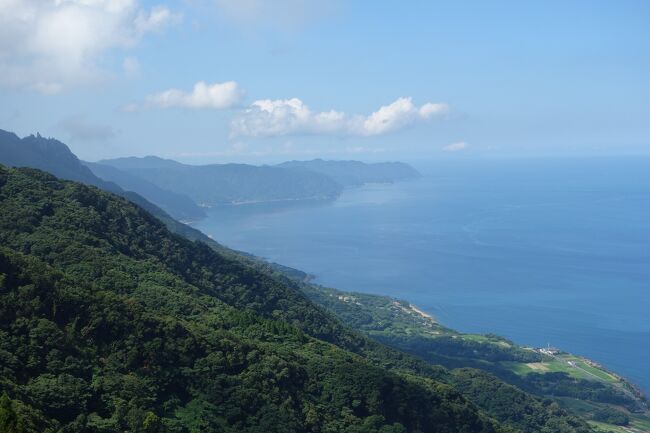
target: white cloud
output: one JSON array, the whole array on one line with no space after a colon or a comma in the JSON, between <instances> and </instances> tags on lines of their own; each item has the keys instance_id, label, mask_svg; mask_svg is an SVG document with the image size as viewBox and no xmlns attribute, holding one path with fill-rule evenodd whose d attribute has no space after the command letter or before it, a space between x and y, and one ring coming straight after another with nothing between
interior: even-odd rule
<instances>
[{"instance_id":1,"label":"white cloud","mask_svg":"<svg viewBox=\"0 0 650 433\"><path fill-rule=\"evenodd\" d=\"M103 54L110 49L132 47L146 33L160 30L181 17L160 5L148 11L141 7L138 0L0 0L0 84L12 86L29 87L44 93L54 93L79 84L91 81L97 77L100 71L98 64Z\"/></svg>"},{"instance_id":2,"label":"white cloud","mask_svg":"<svg viewBox=\"0 0 650 433\"><path fill-rule=\"evenodd\" d=\"M236 82L232 81L210 84L200 81L195 84L191 92L187 92L176 89L171 89L151 95L146 98L146 105L164 108L178 107L196 109L224 109L234 107L241 103L243 97L243 93Z\"/></svg>"},{"instance_id":3,"label":"white cloud","mask_svg":"<svg viewBox=\"0 0 650 433\"><path fill-rule=\"evenodd\" d=\"M149 11L140 10L134 22L136 33L141 36L149 32L158 32L160 31L170 24L180 22L181 15L172 13L167 7L161 6L155 6Z\"/></svg>"},{"instance_id":4,"label":"white cloud","mask_svg":"<svg viewBox=\"0 0 650 433\"><path fill-rule=\"evenodd\" d=\"M444 151L449 152L456 152L464 150L469 146L464 142L456 142L447 145L442 148Z\"/></svg>"},{"instance_id":5,"label":"white cloud","mask_svg":"<svg viewBox=\"0 0 650 433\"><path fill-rule=\"evenodd\" d=\"M321 112L313 112L300 99L296 98L282 100L257 100L241 115L231 122L231 136L267 137L276 136L301 135L367 136L386 134L433 118L448 112L449 108L447 104L439 103L427 103L419 107L415 106L410 97L402 97L387 105L381 107L376 111L367 116L357 115L348 115L342 112L333 110Z\"/></svg>"},{"instance_id":6,"label":"white cloud","mask_svg":"<svg viewBox=\"0 0 650 433\"><path fill-rule=\"evenodd\" d=\"M362 135L377 135L397 130L421 120L427 120L439 114L443 114L449 110L447 104L439 104L427 103L418 108L412 102L411 98L406 98L402 97L388 105L380 107L380 109L373 113L364 121Z\"/></svg>"}]
</instances>

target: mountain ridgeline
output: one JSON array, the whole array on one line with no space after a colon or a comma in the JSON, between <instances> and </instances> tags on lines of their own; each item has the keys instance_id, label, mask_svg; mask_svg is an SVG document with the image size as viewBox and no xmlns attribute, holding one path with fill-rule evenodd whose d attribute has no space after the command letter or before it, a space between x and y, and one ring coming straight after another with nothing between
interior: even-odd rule
<instances>
[{"instance_id":1,"label":"mountain ridgeline","mask_svg":"<svg viewBox=\"0 0 650 433\"><path fill-rule=\"evenodd\" d=\"M0 129L0 163L7 166L37 168L54 174L59 177L92 185L114 192L120 191L119 186L101 180L88 168L83 165L64 143L52 138L44 138L38 134L27 136L21 139L16 134Z\"/></svg>"},{"instance_id":2,"label":"mountain ridgeline","mask_svg":"<svg viewBox=\"0 0 650 433\"><path fill-rule=\"evenodd\" d=\"M88 167L96 176L106 181L117 184L124 190L136 192L161 208L175 218L182 220L193 220L201 218L205 216L205 211L190 198L185 195L166 190L140 177L125 171L117 169L109 165L87 162L83 164Z\"/></svg>"},{"instance_id":3,"label":"mountain ridgeline","mask_svg":"<svg viewBox=\"0 0 650 433\"><path fill-rule=\"evenodd\" d=\"M98 165L90 165L97 175L107 180L113 181L128 189L121 181L119 173L110 174L100 171L101 166L109 166L133 176L138 177L165 190L190 197L194 202L207 207L226 204L254 202L308 200L328 200L336 198L345 187L362 185L366 183L392 182L420 177L416 170L404 163L390 163L368 164L356 161L293 161L273 166L256 166L244 164L216 164L197 166L182 164L175 161L150 156L142 158L131 157L100 161ZM156 199L141 189L133 189L156 203Z\"/></svg>"},{"instance_id":4,"label":"mountain ridgeline","mask_svg":"<svg viewBox=\"0 0 650 433\"><path fill-rule=\"evenodd\" d=\"M183 164L172 160L151 156L141 158L131 157L104 160L96 163L80 161L65 144L55 139L32 135L21 139L13 133L0 130L0 163L10 166L38 168L52 173L62 178L81 182L123 195L154 213L161 211L178 220L191 221L205 217L205 208L220 205L276 201L331 200L337 198L345 187L377 182L391 182L419 177L419 172L404 163L367 164L355 161L293 161L274 166L257 166L245 164L215 164L198 166Z\"/></svg>"},{"instance_id":5,"label":"mountain ridgeline","mask_svg":"<svg viewBox=\"0 0 650 433\"><path fill-rule=\"evenodd\" d=\"M22 139L10 132L0 130L0 163L10 166L28 166L45 170L65 179L80 181L123 195L133 192L177 220L190 221L205 217L204 208L222 205L278 201L331 200L337 198L345 187L362 185L366 183L391 182L420 177L416 170L404 163L389 163L367 164L356 161L293 161L273 166L257 166L245 164L215 164L198 166L183 164L172 160L151 156L141 158L129 157L105 160L96 163L79 161L66 145L58 140L31 135ZM138 197L132 196L132 200L137 201Z\"/></svg>"},{"instance_id":6,"label":"mountain ridgeline","mask_svg":"<svg viewBox=\"0 0 650 433\"><path fill-rule=\"evenodd\" d=\"M184 195L201 206L208 207L227 204L266 201L299 200L326 200L336 198L341 191L341 186L328 177L319 173L284 169L275 167L240 164L215 164L198 166L188 165L155 157L137 158L131 157L100 161L101 165L109 165L132 176L136 176L165 190Z\"/></svg>"},{"instance_id":7,"label":"mountain ridgeline","mask_svg":"<svg viewBox=\"0 0 650 433\"><path fill-rule=\"evenodd\" d=\"M98 177L90 168L77 158L64 143L52 138L45 138L38 135L31 135L21 139L13 133L0 130L0 164L16 167L28 167L35 168L49 172L61 178L85 183L122 196L144 208L171 226L179 224L169 215L171 214L178 218L189 213L202 216L204 211L189 200L177 206L172 204L164 210L144 197L135 189L123 188L111 180ZM145 192L157 199L156 201L164 205L172 203L173 199L165 197L166 192L161 192L162 197L148 193L156 186L151 186ZM121 184L129 185L129 180L125 173L119 179Z\"/></svg>"}]
</instances>

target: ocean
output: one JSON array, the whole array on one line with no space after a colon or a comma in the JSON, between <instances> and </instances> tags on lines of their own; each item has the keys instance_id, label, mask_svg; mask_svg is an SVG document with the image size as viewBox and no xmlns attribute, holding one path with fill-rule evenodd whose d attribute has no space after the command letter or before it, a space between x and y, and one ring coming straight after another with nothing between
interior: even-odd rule
<instances>
[{"instance_id":1,"label":"ocean","mask_svg":"<svg viewBox=\"0 0 650 433\"><path fill-rule=\"evenodd\" d=\"M317 283L344 290L388 295L407 300L435 316L443 324L463 332L500 334L523 345L538 346L550 345L593 359L635 382L650 395L650 157L602 157L596 158L455 160L414 166L424 175L417 180L347 189L338 200L325 203L264 203L216 208L194 226L223 244L313 274Z\"/></svg>"}]
</instances>

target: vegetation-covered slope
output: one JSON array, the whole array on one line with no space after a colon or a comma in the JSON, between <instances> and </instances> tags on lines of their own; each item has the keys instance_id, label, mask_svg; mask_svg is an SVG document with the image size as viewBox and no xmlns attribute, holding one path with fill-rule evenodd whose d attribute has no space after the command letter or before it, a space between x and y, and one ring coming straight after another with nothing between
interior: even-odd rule
<instances>
[{"instance_id":1,"label":"vegetation-covered slope","mask_svg":"<svg viewBox=\"0 0 650 433\"><path fill-rule=\"evenodd\" d=\"M192 220L201 218L205 216L205 211L185 195L165 190L139 177L125 171L117 169L111 166L96 163L84 162L85 165L98 177L108 182L112 182L120 186L122 189L135 192L160 207L176 219L185 220Z\"/></svg>"},{"instance_id":2,"label":"vegetation-covered slope","mask_svg":"<svg viewBox=\"0 0 650 433\"><path fill-rule=\"evenodd\" d=\"M374 339L437 364L453 369L453 386L488 412L500 415L500 420L506 420L520 410L513 410L517 405L502 406L503 402L513 401L511 393L517 393L512 386L504 386L503 381L543 398L552 398L563 407L587 419L600 430L619 432L623 427L631 432L650 432L650 409L644 396L631 384L617 375L604 369L591 361L568 353L546 354L538 350L523 347L496 335L484 335L462 334L441 325L409 303L384 296L343 292L310 284L302 284L303 289L314 302L333 312L344 322ZM292 278L303 280L305 276L293 271ZM489 378L493 375L499 377L500 382Z\"/></svg>"},{"instance_id":3,"label":"vegetation-covered slope","mask_svg":"<svg viewBox=\"0 0 650 433\"><path fill-rule=\"evenodd\" d=\"M425 377L392 373L330 343L356 338L295 290L240 263L225 258L203 244L190 242L167 231L163 224L126 200L84 185L62 181L37 170L0 168L0 357L0 388L7 394L0 403L0 427L20 431L167 431L190 432L218 431L247 432L299 431L364 432L490 432L499 429L454 389Z\"/></svg>"},{"instance_id":4,"label":"vegetation-covered slope","mask_svg":"<svg viewBox=\"0 0 650 433\"><path fill-rule=\"evenodd\" d=\"M103 181L95 176L88 168L84 166L65 144L55 139L42 137L38 135L31 135L21 139L12 132L0 130L0 164L8 166L37 168L54 174L62 178L97 186L103 189L117 192L119 188L115 185Z\"/></svg>"},{"instance_id":5,"label":"vegetation-covered slope","mask_svg":"<svg viewBox=\"0 0 650 433\"><path fill-rule=\"evenodd\" d=\"M344 329L332 318L310 305L311 315L318 317L321 322L319 326L299 320L289 319L303 330L322 339L327 340L366 358L372 365L387 368L400 374L409 376L416 375L450 384L454 383L454 377L443 370L370 342ZM162 211L135 194L125 193L117 188L121 194L141 204L154 213L157 218L164 222L167 228L190 239L202 241L220 254L228 258L227 262L241 269L243 263L244 270L254 266L253 279L260 281L260 271L267 282L276 287L282 287L290 292L287 297L282 291L278 297L290 300L289 305L293 304L297 290L294 283L285 277L287 269L282 267L283 274L273 271L279 269L279 265L269 266L251 256L229 250L223 247L199 232L174 220ZM507 398L527 401L526 406L518 406L522 412L536 413L536 417L528 417L525 422L511 420L508 414L492 407L483 408L492 416L505 423L531 432L542 431L552 424L564 426L554 431L584 431L585 426L562 412L552 413L529 397L524 394L511 394ZM256 306L264 308L273 304L271 297L266 303L263 295ZM284 319L290 318L281 306L273 311ZM159 163L159 158L143 158L155 168ZM25 160L22 164L38 166L38 157L35 161ZM179 164L173 161L161 160L164 166ZM27 215L38 215L34 208L25 210ZM121 238L134 237L133 233L121 233ZM192 248L206 249L204 244L193 244ZM157 254L163 250L154 248L148 252ZM93 236L103 237L105 233L97 232ZM268 311L257 310L257 314L268 314ZM484 403L481 399L471 395L480 404ZM254 306L244 302L236 305ZM45 235L45 245L49 242L48 235ZM91 178L93 184L101 180ZM75 256L76 252L69 252L69 256ZM65 151L71 154L67 147L63 146ZM105 221L95 226L104 226ZM110 188L116 186L109 183ZM473 377L472 381L480 380Z\"/></svg>"},{"instance_id":6,"label":"vegetation-covered slope","mask_svg":"<svg viewBox=\"0 0 650 433\"><path fill-rule=\"evenodd\" d=\"M135 203L165 222L169 226L184 230L169 214L137 193L130 190L123 189L115 183L98 177L72 153L65 144L55 139L31 135L21 139L13 133L0 130L0 163L7 166L36 168L51 173L60 178L82 182L122 196ZM191 208L185 211L193 214L193 209L198 207L192 202ZM177 206L172 210L182 212Z\"/></svg>"}]
</instances>

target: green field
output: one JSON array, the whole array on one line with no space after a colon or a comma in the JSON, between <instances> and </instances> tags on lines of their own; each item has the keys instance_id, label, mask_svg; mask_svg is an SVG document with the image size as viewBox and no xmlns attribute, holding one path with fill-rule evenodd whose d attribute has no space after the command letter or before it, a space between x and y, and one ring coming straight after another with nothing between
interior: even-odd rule
<instances>
[{"instance_id":1,"label":"green field","mask_svg":"<svg viewBox=\"0 0 650 433\"><path fill-rule=\"evenodd\" d=\"M591 420L587 422L593 427L595 431L599 433L603 432L610 433L646 433L650 432L650 421L646 418L641 419L635 418L631 421L629 426L618 426L595 421Z\"/></svg>"},{"instance_id":2,"label":"green field","mask_svg":"<svg viewBox=\"0 0 650 433\"><path fill-rule=\"evenodd\" d=\"M609 383L617 383L621 381L618 378L603 370L589 364L585 359L569 354L559 354L540 363L534 363L502 362L501 364L517 374L523 375L535 372L539 373L552 372L564 372L576 378L590 380L597 380Z\"/></svg>"},{"instance_id":3,"label":"green field","mask_svg":"<svg viewBox=\"0 0 650 433\"><path fill-rule=\"evenodd\" d=\"M646 432L650 432L650 418L641 416L634 416L634 415L630 418L632 418L631 423L630 423L632 427L637 429L639 431Z\"/></svg>"},{"instance_id":4,"label":"green field","mask_svg":"<svg viewBox=\"0 0 650 433\"><path fill-rule=\"evenodd\" d=\"M487 344L493 344L502 347L509 348L513 346L505 340L487 335L475 334L458 334L458 338L459 337L464 340Z\"/></svg>"},{"instance_id":5,"label":"green field","mask_svg":"<svg viewBox=\"0 0 650 433\"><path fill-rule=\"evenodd\" d=\"M626 412L630 418L630 424L627 426L620 426L589 420L593 412L606 405L569 398L557 398L561 406L583 417L588 420L589 424L595 428L597 432L602 432L628 433L632 432L637 433L650 433L650 418L640 415Z\"/></svg>"},{"instance_id":6,"label":"green field","mask_svg":"<svg viewBox=\"0 0 650 433\"><path fill-rule=\"evenodd\" d=\"M604 423L595 421L588 421L588 424L598 433L629 433L631 430L627 427L617 426Z\"/></svg>"}]
</instances>

